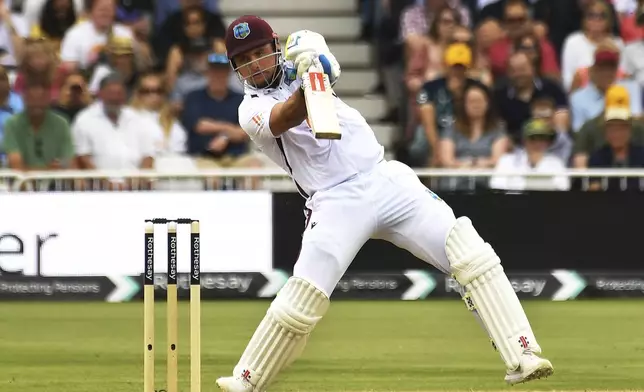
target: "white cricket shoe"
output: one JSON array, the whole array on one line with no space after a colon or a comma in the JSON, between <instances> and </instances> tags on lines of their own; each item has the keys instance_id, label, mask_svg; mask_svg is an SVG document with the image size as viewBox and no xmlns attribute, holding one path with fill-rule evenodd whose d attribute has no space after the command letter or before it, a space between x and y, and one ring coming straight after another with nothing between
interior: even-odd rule
<instances>
[{"instance_id":1,"label":"white cricket shoe","mask_svg":"<svg viewBox=\"0 0 644 392\"><path fill-rule=\"evenodd\" d=\"M227 392L253 392L253 385L249 382L240 377L231 376L229 377L221 377L216 380L217 385L222 391Z\"/></svg>"},{"instance_id":2,"label":"white cricket shoe","mask_svg":"<svg viewBox=\"0 0 644 392\"><path fill-rule=\"evenodd\" d=\"M512 385L548 377L554 373L553 366L549 360L540 357L527 349L522 355L520 361L520 365L518 369L512 371L508 370L505 377L507 383Z\"/></svg>"}]
</instances>

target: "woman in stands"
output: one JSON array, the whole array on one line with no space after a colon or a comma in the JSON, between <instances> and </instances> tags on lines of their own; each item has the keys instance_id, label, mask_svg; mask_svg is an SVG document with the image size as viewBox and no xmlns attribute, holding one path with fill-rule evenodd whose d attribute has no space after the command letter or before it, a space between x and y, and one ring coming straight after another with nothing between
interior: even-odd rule
<instances>
[{"instance_id":1,"label":"woman in stands","mask_svg":"<svg viewBox=\"0 0 644 392\"><path fill-rule=\"evenodd\" d=\"M594 0L584 9L584 17L582 21L582 30L570 34L566 39L563 46L562 55L562 71L563 83L566 90L570 92L575 74L578 69L590 67L594 62L594 54L598 45L608 39L613 41L621 51L624 47L621 38L613 36L612 32L614 23L610 7L604 0Z\"/></svg>"},{"instance_id":2,"label":"woman in stands","mask_svg":"<svg viewBox=\"0 0 644 392\"><path fill-rule=\"evenodd\" d=\"M67 30L76 23L77 19L76 11L72 0L47 0L41 12L39 22L31 28L30 35L31 38L46 38L51 41L56 55L59 55L61 42Z\"/></svg>"},{"instance_id":3,"label":"woman in stands","mask_svg":"<svg viewBox=\"0 0 644 392\"><path fill-rule=\"evenodd\" d=\"M452 127L447 128L439 143L439 156L442 167L452 169L489 169L494 167L499 159L508 149L509 141L492 106L491 92L486 88L480 85L470 84L465 89L462 103L457 106L455 120ZM462 190L480 188L486 188L488 180L484 178L447 178L442 182L441 187Z\"/></svg>"},{"instance_id":4,"label":"woman in stands","mask_svg":"<svg viewBox=\"0 0 644 392\"><path fill-rule=\"evenodd\" d=\"M58 99L60 87L64 81L65 72L59 65L58 57L55 52L51 41L43 38L38 39L28 39L25 44L25 50L23 60L19 67L14 84L14 91L21 95L24 89L26 80L36 80L45 84L51 86L51 95L53 102Z\"/></svg>"}]
</instances>

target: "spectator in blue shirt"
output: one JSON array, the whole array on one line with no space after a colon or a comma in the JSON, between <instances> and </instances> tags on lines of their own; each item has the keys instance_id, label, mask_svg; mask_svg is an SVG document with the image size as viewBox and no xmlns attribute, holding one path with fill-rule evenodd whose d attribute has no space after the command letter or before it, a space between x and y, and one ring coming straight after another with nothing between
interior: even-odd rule
<instances>
[{"instance_id":1,"label":"spectator in blue shirt","mask_svg":"<svg viewBox=\"0 0 644 392\"><path fill-rule=\"evenodd\" d=\"M261 161L253 154L249 153L249 140L247 135L238 124L238 108L243 99L243 95L231 91L228 86L228 82L231 70L226 54L214 53L208 56L208 69L207 73L208 85L204 88L196 90L188 94L185 100L182 116L182 123L188 134L188 153L195 157L198 166L202 168L235 167L261 167Z\"/></svg>"},{"instance_id":2,"label":"spectator in blue shirt","mask_svg":"<svg viewBox=\"0 0 644 392\"><path fill-rule=\"evenodd\" d=\"M595 52L595 60L594 64L590 69L590 76L591 82L584 87L576 91L571 95L570 100L572 111L572 123L574 132L578 132L583 124L589 120L599 116L604 109L605 105L605 94L607 90L611 85L616 84L624 86L629 92L630 98L631 112L634 117L639 117L642 113L642 94L640 86L636 81L630 80L617 80L620 58L619 52L612 50L600 49Z\"/></svg>"},{"instance_id":3,"label":"spectator in blue shirt","mask_svg":"<svg viewBox=\"0 0 644 392\"><path fill-rule=\"evenodd\" d=\"M23 100L16 92L11 91L10 84L7 72L4 67L0 66L0 167L5 166L5 154L3 149L4 135L4 125L7 119L13 115L23 111Z\"/></svg>"}]
</instances>

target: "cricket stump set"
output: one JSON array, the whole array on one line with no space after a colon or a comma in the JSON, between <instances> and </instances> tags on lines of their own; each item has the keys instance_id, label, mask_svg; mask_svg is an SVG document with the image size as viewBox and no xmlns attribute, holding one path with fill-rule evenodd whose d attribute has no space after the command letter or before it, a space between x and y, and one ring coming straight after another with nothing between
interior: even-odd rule
<instances>
[{"instance_id":1,"label":"cricket stump set","mask_svg":"<svg viewBox=\"0 0 644 392\"><path fill-rule=\"evenodd\" d=\"M155 332L154 321L155 317L154 278L154 226L158 224L166 225L168 242L167 247L167 384L165 391L170 392L178 392L178 307L177 284L177 225L184 224L190 225L190 355L190 366L191 392L201 392L201 349L200 280L200 229L198 220L186 219L169 220L165 219L152 219L145 221L145 267L143 276L144 296L144 392L155 392Z\"/></svg>"}]
</instances>

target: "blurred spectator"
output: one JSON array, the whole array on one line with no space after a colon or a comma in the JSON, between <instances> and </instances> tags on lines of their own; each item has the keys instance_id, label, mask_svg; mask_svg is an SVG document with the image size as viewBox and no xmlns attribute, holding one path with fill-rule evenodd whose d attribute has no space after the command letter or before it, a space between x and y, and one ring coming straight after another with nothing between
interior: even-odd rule
<instances>
[{"instance_id":1,"label":"blurred spectator","mask_svg":"<svg viewBox=\"0 0 644 392\"><path fill-rule=\"evenodd\" d=\"M521 52L526 54L532 63L537 77L546 77L550 79L559 81L561 78L561 74L556 70L551 70L552 72L544 72L541 65L543 64L543 58L541 50L542 46L540 43L540 39L532 32L528 32L515 39L514 44L514 52Z\"/></svg>"},{"instance_id":2,"label":"blurred spectator","mask_svg":"<svg viewBox=\"0 0 644 392\"><path fill-rule=\"evenodd\" d=\"M634 79L644 88L644 39L640 39L634 42L633 42L626 46L622 53L621 60L621 70L628 76Z\"/></svg>"},{"instance_id":3,"label":"blurred spectator","mask_svg":"<svg viewBox=\"0 0 644 392\"><path fill-rule=\"evenodd\" d=\"M556 104L553 98L546 96L536 97L531 101L531 118L544 121L552 130L555 130L555 138L548 149L548 153L552 154L560 158L566 165L570 161L573 145L572 139L568 130L558 130L555 122Z\"/></svg>"},{"instance_id":4,"label":"blurred spectator","mask_svg":"<svg viewBox=\"0 0 644 392\"><path fill-rule=\"evenodd\" d=\"M479 24L475 31L475 44L476 52L475 56L479 67L484 68L491 74L490 70L491 66L489 55L489 50L493 44L503 37L504 33L498 21L491 19Z\"/></svg>"},{"instance_id":5,"label":"blurred spectator","mask_svg":"<svg viewBox=\"0 0 644 392\"><path fill-rule=\"evenodd\" d=\"M471 20L468 9L462 6L460 0L423 0L408 6L403 12L401 16L401 37L406 43L410 39L425 37L429 32L429 28L433 20L441 8L448 6L456 10L460 15L460 21L463 25L470 26Z\"/></svg>"},{"instance_id":6,"label":"blurred spectator","mask_svg":"<svg viewBox=\"0 0 644 392\"><path fill-rule=\"evenodd\" d=\"M57 170L74 167L74 153L71 133L68 121L49 108L51 100L50 87L38 81L27 84L24 95L25 103L25 110L9 118L5 124L5 148L10 169L18 170Z\"/></svg>"},{"instance_id":7,"label":"blurred spectator","mask_svg":"<svg viewBox=\"0 0 644 392\"><path fill-rule=\"evenodd\" d=\"M630 107L630 99L628 90L624 87L619 85L613 85L608 90L606 94L606 109L599 115L583 124L575 139L573 165L577 168L587 168L588 164L588 159L591 154L602 147L606 144L605 129L605 114L606 110L617 109L624 107ZM631 141L637 145L644 146L644 121L637 119L632 119L631 134Z\"/></svg>"},{"instance_id":8,"label":"blurred spectator","mask_svg":"<svg viewBox=\"0 0 644 392\"><path fill-rule=\"evenodd\" d=\"M181 0L154 0L154 5L155 13L154 15L155 27L158 28L166 22L167 18L173 14L181 9ZM219 0L202 0L203 5L206 10L214 14L219 14Z\"/></svg>"},{"instance_id":9,"label":"blurred spectator","mask_svg":"<svg viewBox=\"0 0 644 392\"><path fill-rule=\"evenodd\" d=\"M523 52L512 54L509 60L509 67L508 71L509 83L498 86L495 92L495 104L500 113L501 118L505 121L507 130L513 142L517 144L521 142L521 131L524 123L531 118L532 113L531 106L535 99L549 98L555 103L555 111L553 118L555 128L560 132L566 132L569 128L569 114L567 98L559 84L547 78L536 76L535 70L527 54Z\"/></svg>"},{"instance_id":10,"label":"blurred spectator","mask_svg":"<svg viewBox=\"0 0 644 392\"><path fill-rule=\"evenodd\" d=\"M111 74L101 81L99 96L99 100L79 113L72 127L78 161L82 169L118 170L151 169L154 164L154 139L149 120L138 114L132 109L125 106L127 96L125 82L119 74ZM130 185L121 179L115 178L110 180L109 188L122 189L128 189Z\"/></svg>"},{"instance_id":11,"label":"blurred spectator","mask_svg":"<svg viewBox=\"0 0 644 392\"><path fill-rule=\"evenodd\" d=\"M24 40L28 35L28 26L22 15L9 8L11 4L4 1L0 2L0 65L10 67L14 67L21 63L24 50Z\"/></svg>"},{"instance_id":12,"label":"blurred spectator","mask_svg":"<svg viewBox=\"0 0 644 392\"><path fill-rule=\"evenodd\" d=\"M585 122L599 115L604 108L605 102L604 98L607 90L611 85L616 84L622 85L628 89L630 98L631 108L633 115L638 116L642 114L642 104L641 89L636 81L624 80L618 80L619 52L613 50L602 49L595 51L595 62L589 70L590 82L584 87L574 92L570 97L570 101L572 112L573 131L577 132Z\"/></svg>"},{"instance_id":13,"label":"blurred spectator","mask_svg":"<svg viewBox=\"0 0 644 392\"><path fill-rule=\"evenodd\" d=\"M569 0L565 1L559 0L538 0L535 5L534 13L535 19L547 24L548 28L548 36L554 47L560 59L564 42L569 35L575 32L582 30L582 24L584 17L584 12L587 7L592 4L592 0ZM611 4L607 4L611 20L615 21L612 27L612 35L616 36L620 36L620 29L615 10Z\"/></svg>"},{"instance_id":14,"label":"blurred spectator","mask_svg":"<svg viewBox=\"0 0 644 392\"><path fill-rule=\"evenodd\" d=\"M53 108L59 113L66 117L71 124L75 121L77 114L91 104L92 98L88 88L86 79L81 71L75 71L69 74L68 74L61 88L59 98L57 103Z\"/></svg>"},{"instance_id":15,"label":"blurred spectator","mask_svg":"<svg viewBox=\"0 0 644 392\"><path fill-rule=\"evenodd\" d=\"M570 91L570 95L571 94L583 87L587 86L590 81L590 67L583 67L578 69L575 73ZM598 44L594 54L605 51L614 52L618 57L621 51L612 39L607 39L602 42ZM627 76L625 72L622 71L620 67L618 67L616 73L617 79L623 79Z\"/></svg>"},{"instance_id":16,"label":"blurred spectator","mask_svg":"<svg viewBox=\"0 0 644 392\"><path fill-rule=\"evenodd\" d=\"M206 25L206 12L200 7L192 7L184 10L182 15L184 16L182 28L184 34L177 43L173 44L170 50L166 67L166 77L170 88L173 88L178 76L185 71L190 71L190 63L194 58L214 50L214 40L207 36ZM198 74L202 76L202 71Z\"/></svg>"},{"instance_id":17,"label":"blurred spectator","mask_svg":"<svg viewBox=\"0 0 644 392\"><path fill-rule=\"evenodd\" d=\"M606 109L604 117L606 144L590 156L588 165L590 169L605 168L644 168L644 147L634 144L632 140L632 115L629 105L618 106L617 104ZM642 190L642 178L613 178L594 178L590 180L589 190Z\"/></svg>"},{"instance_id":18,"label":"blurred spectator","mask_svg":"<svg viewBox=\"0 0 644 392\"><path fill-rule=\"evenodd\" d=\"M188 133L188 153L195 157L200 168L228 167L254 167L261 166L260 161L250 153L247 134L240 128L238 120L238 108L243 99L242 95L229 90L227 83L231 70L228 60L225 54L214 53L208 56L208 87L191 92L186 98L182 116L182 122Z\"/></svg>"},{"instance_id":19,"label":"blurred spectator","mask_svg":"<svg viewBox=\"0 0 644 392\"><path fill-rule=\"evenodd\" d=\"M472 33L469 29L463 26L457 26L454 30L454 32L449 44L458 43L466 44L470 49L472 53L472 64L469 69L468 67L467 76L472 79L477 80L489 87L493 86L493 79L490 71L489 70L489 60L486 54L481 52L477 46Z\"/></svg>"},{"instance_id":20,"label":"blurred spectator","mask_svg":"<svg viewBox=\"0 0 644 392\"><path fill-rule=\"evenodd\" d=\"M444 58L444 51L447 45L449 45L455 27L461 25L461 18L459 12L449 6L445 6L437 11L436 16L433 20L430 26L426 46L427 54L424 78L423 82L427 80L433 80L443 72Z\"/></svg>"},{"instance_id":21,"label":"blurred spectator","mask_svg":"<svg viewBox=\"0 0 644 392\"><path fill-rule=\"evenodd\" d=\"M532 190L556 190L565 191L570 189L570 181L564 174L566 167L562 159L548 153L549 146L554 142L556 136L555 132L545 121L534 119L527 122L522 129L523 148L517 148L511 153L503 155L499 160L495 169L497 173L490 179L490 188L515 191ZM523 172L534 173L562 173L561 176L544 177L511 175Z\"/></svg>"},{"instance_id":22,"label":"blurred spectator","mask_svg":"<svg viewBox=\"0 0 644 392\"><path fill-rule=\"evenodd\" d=\"M159 29L157 29L154 35L154 48L156 56L160 64L165 64L168 59L169 53L173 45L184 45L192 40L186 34L187 30L186 27L188 20L188 16L198 9L203 17L202 22L205 28L205 32L204 36L210 44L213 40L223 42L226 27L221 16L217 13L214 13L204 8L203 0L181 0L181 8L169 16ZM191 29L197 29L197 26L190 26ZM214 49L210 46L210 50Z\"/></svg>"},{"instance_id":23,"label":"blurred spectator","mask_svg":"<svg viewBox=\"0 0 644 392\"><path fill-rule=\"evenodd\" d=\"M497 161L508 149L508 140L492 107L492 97L490 91L483 86L471 84L465 87L463 94L463 103L457 107L454 125L447 128L441 139L439 146L439 154L441 165L446 168L459 168L470 169L474 168L487 169L494 167ZM456 177L454 178L445 178L444 185L450 189L474 189L487 186L487 179L483 177L474 178Z\"/></svg>"},{"instance_id":24,"label":"blurred spectator","mask_svg":"<svg viewBox=\"0 0 644 392\"><path fill-rule=\"evenodd\" d=\"M4 138L4 125L8 118L15 114L22 112L23 108L23 100L19 95L11 90L8 75L4 67L0 66L0 146ZM0 162L5 160L3 156Z\"/></svg>"},{"instance_id":25,"label":"blurred spectator","mask_svg":"<svg viewBox=\"0 0 644 392\"><path fill-rule=\"evenodd\" d=\"M130 98L137 82L138 73L132 38L126 37L112 37L108 43L106 50L106 57L105 61L98 64L95 68L89 84L89 92L95 96L98 92L101 80L108 75L114 72L118 72L122 76L125 81L127 90L127 96Z\"/></svg>"},{"instance_id":26,"label":"blurred spectator","mask_svg":"<svg viewBox=\"0 0 644 392\"><path fill-rule=\"evenodd\" d=\"M530 18L528 8L524 0L509 0L505 2L504 9L503 25L505 32L505 36L490 46L488 55L491 63L491 70L495 80L504 76L507 71L508 59L512 52L516 40L528 33L536 34L534 21ZM540 37L539 41L541 58L541 62L539 66L539 73L543 75L559 74L559 68L555 52L549 41L545 38Z\"/></svg>"},{"instance_id":27,"label":"blurred spectator","mask_svg":"<svg viewBox=\"0 0 644 392\"><path fill-rule=\"evenodd\" d=\"M64 78L65 74L64 70L59 65L58 60L51 42L46 39L30 39L26 41L24 56L23 60L19 67L14 84L14 91L19 94L23 93L25 86L26 80L34 81L37 80L42 84L51 86L51 93L52 101L58 100L59 90Z\"/></svg>"},{"instance_id":28,"label":"blurred spectator","mask_svg":"<svg viewBox=\"0 0 644 392\"><path fill-rule=\"evenodd\" d=\"M65 34L77 21L77 13L74 7L72 0L46 0L38 18L37 22L30 26L29 38L44 38L50 41L53 47L54 53L58 56L60 53L60 46Z\"/></svg>"},{"instance_id":29,"label":"blurred spectator","mask_svg":"<svg viewBox=\"0 0 644 392\"><path fill-rule=\"evenodd\" d=\"M567 37L564 43L562 54L562 77L564 86L569 92L573 84L573 79L576 71L581 68L585 68L592 65L597 45L608 39L613 41L620 51L623 49L623 43L620 37L613 36L613 26L615 22L610 12L608 4L602 0L593 0L584 12L581 31L574 32Z\"/></svg>"},{"instance_id":30,"label":"blurred spectator","mask_svg":"<svg viewBox=\"0 0 644 392\"><path fill-rule=\"evenodd\" d=\"M32 32L36 29L42 30L43 27L41 23L43 15L48 11L50 12L50 8L46 10L47 4L51 2L51 0L23 0L23 11L22 13L28 26L29 31ZM73 0L68 2L72 4L77 21L81 19L84 16L85 0ZM54 0L53 2L59 3L54 8L57 12L63 8L62 4L69 1L67 0Z\"/></svg>"},{"instance_id":31,"label":"blurred spectator","mask_svg":"<svg viewBox=\"0 0 644 392\"><path fill-rule=\"evenodd\" d=\"M467 77L468 70L472 65L472 53L469 47L462 43L456 43L449 46L445 52L445 76L425 83L418 94L417 101L421 125L417 127L413 140L409 148L410 162L413 166L427 167L425 166L435 167L439 166L438 145L439 139L445 134L445 130L453 126L454 106L461 101L463 92L468 84L483 84Z\"/></svg>"},{"instance_id":32,"label":"blurred spectator","mask_svg":"<svg viewBox=\"0 0 644 392\"><path fill-rule=\"evenodd\" d=\"M115 0L89 0L88 14L89 20L79 22L69 29L65 35L61 44L61 57L66 69L90 69L101 59L105 46L111 37L123 37L132 38L133 36L130 29L122 25L115 22L115 17L116 7Z\"/></svg>"},{"instance_id":33,"label":"blurred spectator","mask_svg":"<svg viewBox=\"0 0 644 392\"><path fill-rule=\"evenodd\" d=\"M152 28L149 14L145 14L142 10L136 8L126 7L121 4L117 9L116 20L131 30L134 37L133 47L136 55L137 65L138 69L147 69L153 67L156 61L150 41ZM123 2L131 3L131 0L124 0ZM147 3L145 0L142 2Z\"/></svg>"}]
</instances>

